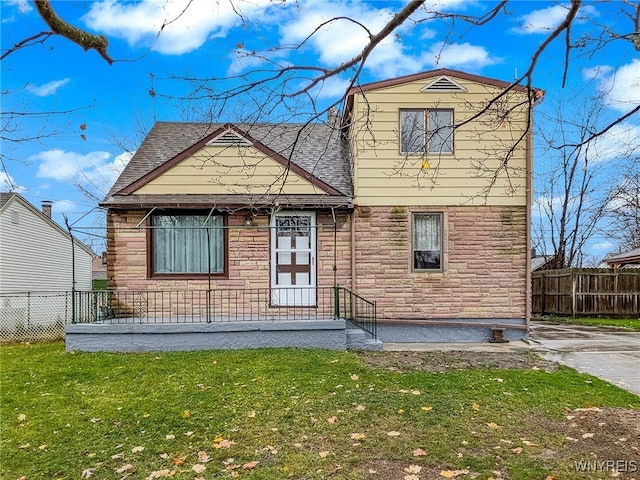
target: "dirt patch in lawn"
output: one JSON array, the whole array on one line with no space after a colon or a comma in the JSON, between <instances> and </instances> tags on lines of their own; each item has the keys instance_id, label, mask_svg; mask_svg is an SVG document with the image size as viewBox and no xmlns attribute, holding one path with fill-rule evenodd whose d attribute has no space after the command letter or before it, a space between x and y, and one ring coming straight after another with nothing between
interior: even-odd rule
<instances>
[{"instance_id":1,"label":"dirt patch in lawn","mask_svg":"<svg viewBox=\"0 0 640 480\"><path fill-rule=\"evenodd\" d=\"M435 352L364 352L360 354L365 362L370 366L395 371L405 371L414 370L434 372L442 372L480 368L499 369L531 369L535 368L548 371L556 370L557 363L545 360L533 353L527 352L490 352L450 351L443 352L437 351Z\"/></svg>"},{"instance_id":2,"label":"dirt patch in lawn","mask_svg":"<svg viewBox=\"0 0 640 480\"><path fill-rule=\"evenodd\" d=\"M547 478L579 478L590 479L599 478L640 479L640 411L617 408L586 408L567 411L564 419L553 419L538 415L525 421L530 433L537 432L554 439L551 445L525 445L520 455L528 455L532 462L539 462L552 474ZM480 368L503 369L537 369L552 371L556 369L557 364L529 352L482 353L462 351L441 352L363 352L359 354L368 365L378 368L401 372L416 370L434 372L444 372ZM365 465L364 470L367 480L380 479L393 480L446 478L446 474L454 476L448 478L476 478L479 473L444 465L427 465L416 458L415 464L390 460L375 460ZM513 479L508 463L503 461L519 446L506 444L500 447L488 444L485 452L466 452L467 455L496 455L495 470L491 473L494 479Z\"/></svg>"},{"instance_id":3,"label":"dirt patch in lawn","mask_svg":"<svg viewBox=\"0 0 640 480\"><path fill-rule=\"evenodd\" d=\"M631 480L640 479L640 411L611 408L590 408L568 411L565 419L557 420L537 416L525 422L529 426L529 433L542 430L554 439L552 445L539 445L531 442L520 445L515 442L507 442L496 445L488 445L481 451L463 451L462 456L494 456L495 465L490 475L496 480L517 479L510 471L509 459L516 454L529 456L530 462L540 464L551 473L546 478L557 480L564 478L594 479L613 478ZM382 460L375 460L365 465L364 470L368 480L380 479L391 480L455 478L466 479L479 477L480 473L464 467L426 465L417 457L414 462Z\"/></svg>"}]
</instances>

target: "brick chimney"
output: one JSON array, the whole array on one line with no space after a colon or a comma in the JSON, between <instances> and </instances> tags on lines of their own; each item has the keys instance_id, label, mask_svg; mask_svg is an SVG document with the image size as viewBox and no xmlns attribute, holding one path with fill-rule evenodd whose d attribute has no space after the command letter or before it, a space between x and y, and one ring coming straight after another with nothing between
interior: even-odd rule
<instances>
[{"instance_id":1,"label":"brick chimney","mask_svg":"<svg viewBox=\"0 0 640 480\"><path fill-rule=\"evenodd\" d=\"M49 218L53 217L52 216L52 201L47 200L43 200L41 204L42 212Z\"/></svg>"}]
</instances>

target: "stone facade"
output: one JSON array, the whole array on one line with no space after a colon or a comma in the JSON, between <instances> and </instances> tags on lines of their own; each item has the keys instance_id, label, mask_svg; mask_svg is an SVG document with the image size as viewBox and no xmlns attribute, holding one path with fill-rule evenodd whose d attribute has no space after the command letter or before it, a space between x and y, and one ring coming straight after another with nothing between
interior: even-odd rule
<instances>
[{"instance_id":1,"label":"stone facade","mask_svg":"<svg viewBox=\"0 0 640 480\"><path fill-rule=\"evenodd\" d=\"M516 319L524 321L526 309L526 266L527 258L526 211L524 207L493 206L462 207L365 207L356 209L356 276L355 289L359 295L376 300L379 320L447 320ZM444 214L443 271L412 271L411 258L411 213L426 213Z\"/></svg>"},{"instance_id":2,"label":"stone facade","mask_svg":"<svg viewBox=\"0 0 640 480\"><path fill-rule=\"evenodd\" d=\"M108 286L109 290L142 291L173 291L208 290L209 280L206 275L200 277L168 279L150 277L148 267L148 230L143 226L136 228L148 212L144 210L111 210L108 215L108 241L107 268ZM246 295L244 302L264 302L270 287L270 240L269 215L255 215L251 228L243 226L247 211L240 211L227 216L228 236L228 271L225 277L211 276L211 290L217 290L218 298L223 299L224 292L250 289L254 292L253 296ZM336 215L337 227L334 235L333 218L330 212L317 212L317 269L318 303L327 308L332 307L329 289L334 286L334 260L336 264L335 279L340 286L351 288L351 256L350 239L351 233L350 214L340 213ZM258 306L246 304L247 311ZM257 300L258 291L263 300Z\"/></svg>"}]
</instances>

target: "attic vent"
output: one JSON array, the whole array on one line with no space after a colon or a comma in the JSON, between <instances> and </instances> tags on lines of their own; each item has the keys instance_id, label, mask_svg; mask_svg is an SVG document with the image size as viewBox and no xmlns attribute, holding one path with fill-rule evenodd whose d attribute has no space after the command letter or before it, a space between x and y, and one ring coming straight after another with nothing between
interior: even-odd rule
<instances>
[{"instance_id":1,"label":"attic vent","mask_svg":"<svg viewBox=\"0 0 640 480\"><path fill-rule=\"evenodd\" d=\"M467 90L462 86L448 77L442 76L437 79L428 85L421 89L422 92L447 91L451 91L466 92Z\"/></svg>"},{"instance_id":2,"label":"attic vent","mask_svg":"<svg viewBox=\"0 0 640 480\"><path fill-rule=\"evenodd\" d=\"M229 129L225 131L216 137L208 141L206 145L222 145L226 146L233 145L246 146L250 146L253 144L245 138L234 131Z\"/></svg>"}]
</instances>

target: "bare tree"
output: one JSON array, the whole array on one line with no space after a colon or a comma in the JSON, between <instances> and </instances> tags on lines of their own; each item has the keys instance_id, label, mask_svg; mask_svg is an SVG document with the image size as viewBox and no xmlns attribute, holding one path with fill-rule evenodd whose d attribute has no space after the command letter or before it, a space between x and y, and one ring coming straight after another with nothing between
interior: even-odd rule
<instances>
[{"instance_id":1,"label":"bare tree","mask_svg":"<svg viewBox=\"0 0 640 480\"><path fill-rule=\"evenodd\" d=\"M533 228L536 250L552 256L552 268L563 268L584 265L584 248L591 239L607 230L607 215L614 198L621 202L621 194L609 193L611 182L607 174L603 174L603 164L623 164L634 155L638 148L638 137L635 129L626 125L624 132L606 130L601 126L607 124L606 111L599 99L589 98L580 92L568 101L559 103L549 112L538 112L540 150L537 155L538 184L546 186L540 192L534 208L534 215L537 219Z\"/></svg>"},{"instance_id":2,"label":"bare tree","mask_svg":"<svg viewBox=\"0 0 640 480\"><path fill-rule=\"evenodd\" d=\"M612 220L611 236L619 241L618 247L619 251L625 251L640 248L640 170L636 169L634 171L624 175L620 182L612 191L609 196L608 201L609 216Z\"/></svg>"}]
</instances>

